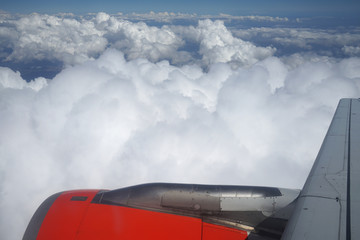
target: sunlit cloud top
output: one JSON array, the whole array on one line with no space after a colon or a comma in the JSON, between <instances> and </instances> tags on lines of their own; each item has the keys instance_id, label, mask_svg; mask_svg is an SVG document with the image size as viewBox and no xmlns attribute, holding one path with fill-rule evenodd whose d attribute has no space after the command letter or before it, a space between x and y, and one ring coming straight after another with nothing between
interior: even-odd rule
<instances>
[{"instance_id":1,"label":"sunlit cloud top","mask_svg":"<svg viewBox=\"0 0 360 240\"><path fill-rule=\"evenodd\" d=\"M0 13L0 240L20 239L31 216L39 204L49 195L59 191L77 188L91 188L112 189L145 182L176 182L214 184L261 185L294 188L301 188L312 165L340 97L360 97L360 26L340 23L341 27L308 18L295 18L253 15L237 16L227 14L203 15L165 12L69 14L22 14Z\"/></svg>"}]
</instances>

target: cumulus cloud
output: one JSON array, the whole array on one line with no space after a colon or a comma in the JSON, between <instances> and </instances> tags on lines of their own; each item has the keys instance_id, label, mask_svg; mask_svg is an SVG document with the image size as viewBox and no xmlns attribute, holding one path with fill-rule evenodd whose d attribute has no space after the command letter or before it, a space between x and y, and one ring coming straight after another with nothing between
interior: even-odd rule
<instances>
[{"instance_id":1,"label":"cumulus cloud","mask_svg":"<svg viewBox=\"0 0 360 240\"><path fill-rule=\"evenodd\" d=\"M300 27L298 28L280 27L257 27L249 29L234 29L233 32L234 36L260 45L264 44L273 46L281 50L276 54L283 55L289 55L300 52L305 52L314 53L321 55L335 57L344 57L344 52L348 56L358 56L356 52L356 48L360 43L359 28L351 28L345 30L341 28L329 29L304 28Z\"/></svg>"},{"instance_id":2,"label":"cumulus cloud","mask_svg":"<svg viewBox=\"0 0 360 240\"><path fill-rule=\"evenodd\" d=\"M199 15L194 13L192 14L185 13L163 12L155 12L151 11L148 13L133 13L125 14L120 12L116 14L116 17L122 19L129 20L134 21L132 20L141 21L152 21L166 23L172 23L176 21L178 22L183 21L190 21L188 20L196 21L200 19L205 20L203 19L207 19L229 21L235 20L238 21L271 22L288 22L289 20L288 18L284 17L259 16L254 15L250 16L235 16L227 14L222 13L218 15Z\"/></svg>"},{"instance_id":3,"label":"cumulus cloud","mask_svg":"<svg viewBox=\"0 0 360 240\"><path fill-rule=\"evenodd\" d=\"M290 20L286 17L280 17L262 16L253 15L251 16L234 16L227 14L220 14L219 17L221 17L224 19L236 20L245 21L254 21L261 22L259 21L268 22L287 22ZM212 18L218 18L217 16L213 16Z\"/></svg>"},{"instance_id":4,"label":"cumulus cloud","mask_svg":"<svg viewBox=\"0 0 360 240\"><path fill-rule=\"evenodd\" d=\"M28 82L24 81L21 76L19 72L15 72L8 68L0 67L0 88L9 89L17 89L30 88L33 90L37 91L41 89L48 84L46 79L41 77L33 80L34 81Z\"/></svg>"},{"instance_id":5,"label":"cumulus cloud","mask_svg":"<svg viewBox=\"0 0 360 240\"><path fill-rule=\"evenodd\" d=\"M194 42L199 46L197 52L201 57L202 65L207 66L213 63L220 62L232 62L235 67L243 66L252 64L273 54L275 49L268 47L267 48L257 47L251 43L234 37L230 31L225 27L224 22L219 20L213 21L209 19L203 20L199 20L196 27L189 26L179 27L165 25L160 28L156 27L151 27L142 22L136 24L128 21L121 20L103 13L99 13L96 18L97 24L107 31L105 37L111 42L111 46L124 52L128 59L145 58L153 62L166 59L171 61L174 64L183 64L192 61L196 61L201 59L194 59L194 54L186 50L179 51L180 48L187 44L187 41Z\"/></svg>"},{"instance_id":6,"label":"cumulus cloud","mask_svg":"<svg viewBox=\"0 0 360 240\"><path fill-rule=\"evenodd\" d=\"M230 63L235 68L242 66L248 66L256 62L272 55L275 51L275 49L270 47L258 47L251 43L242 40L233 36L231 32L226 27L223 21L218 20L214 21L208 19L206 20L200 20L197 27L191 27L173 26L174 31L180 35L189 42L197 43L199 48L198 52L201 56L201 63L205 66L207 66L217 62Z\"/></svg>"},{"instance_id":7,"label":"cumulus cloud","mask_svg":"<svg viewBox=\"0 0 360 240\"><path fill-rule=\"evenodd\" d=\"M212 63L206 72L198 65L173 66L167 61L153 63L145 59L126 60L123 53L114 49L108 49L100 58L67 68L51 80L38 79L29 83L21 79L20 74L1 67L0 116L1 192L0 204L1 208L0 229L2 239L18 239L38 204L53 192L75 188L116 188L139 183L153 181L209 183L217 184L264 185L301 188L318 150L339 98L359 96L360 60L356 58L334 61L325 58L311 61L303 60L290 67L280 59L275 57L267 58L248 67L234 69L227 63Z\"/></svg>"},{"instance_id":8,"label":"cumulus cloud","mask_svg":"<svg viewBox=\"0 0 360 240\"><path fill-rule=\"evenodd\" d=\"M246 42L232 36L231 32L224 26L223 22L219 21L212 22L211 20L200 21L198 26L199 30L200 46L200 52L203 56L203 60L206 64L210 64L218 62L232 62L236 64L236 66L247 66L253 64L258 61L272 55L275 50L269 47L265 48L257 47L250 42Z\"/></svg>"},{"instance_id":9,"label":"cumulus cloud","mask_svg":"<svg viewBox=\"0 0 360 240\"><path fill-rule=\"evenodd\" d=\"M89 19L85 18L76 18L70 15L59 15L55 16L36 14L24 16L18 19L2 20L4 24L0 29L0 35L4 40L0 45L2 58L8 61L40 60L44 59L51 60L58 60L66 64L76 64L98 56L109 46L124 52L127 59L145 58L153 62L164 60L170 60L172 64L182 64L201 60L204 66L217 62L233 62L234 66L248 65L273 54L274 48L257 47L251 43L234 37L230 31L226 28L223 21L199 20L197 27L187 26L180 31L176 27L165 25L161 27L149 26L143 22L131 22L115 16L111 16L105 13L99 13ZM183 47L190 44L194 42L197 49L186 49ZM188 33L185 39L183 33Z\"/></svg>"},{"instance_id":10,"label":"cumulus cloud","mask_svg":"<svg viewBox=\"0 0 360 240\"><path fill-rule=\"evenodd\" d=\"M167 23L171 23L176 20L191 20L189 19L196 21L201 17L196 14L181 13L167 12L155 12L151 11L148 13L131 13L127 14L121 13L122 12L116 14L116 17L122 19L133 21L151 21Z\"/></svg>"},{"instance_id":11,"label":"cumulus cloud","mask_svg":"<svg viewBox=\"0 0 360 240\"><path fill-rule=\"evenodd\" d=\"M345 45L342 49L345 54L349 56L355 57L355 56L359 57L360 55L360 47L358 46L349 46Z\"/></svg>"},{"instance_id":12,"label":"cumulus cloud","mask_svg":"<svg viewBox=\"0 0 360 240\"><path fill-rule=\"evenodd\" d=\"M135 23L123 20L119 20L104 13L99 13L96 18L98 28L104 29L106 33L105 37L111 42L111 46L120 50L123 51L128 59L145 58L153 62L156 62L160 60L169 59L176 63L179 62L187 62L189 58L188 54L184 52L177 52L178 48L184 44L181 38L174 33L167 25L160 28L156 27L151 27L143 22Z\"/></svg>"},{"instance_id":13,"label":"cumulus cloud","mask_svg":"<svg viewBox=\"0 0 360 240\"><path fill-rule=\"evenodd\" d=\"M80 22L75 19L61 18L47 15L34 14L22 17L18 20L9 21L13 28L10 28L11 32L17 32L11 36L5 35L4 37L13 43L11 54L7 58L8 61L14 60L19 61L35 59L58 59L67 64L82 62L90 57L93 57L104 51L108 41L102 37L103 33L95 28L95 26L92 22L86 21Z\"/></svg>"},{"instance_id":14,"label":"cumulus cloud","mask_svg":"<svg viewBox=\"0 0 360 240\"><path fill-rule=\"evenodd\" d=\"M236 26L244 21L276 22L287 23L290 19L258 16L233 16L222 14L218 16L203 16L169 13L151 13L145 14L122 14L110 15L105 13L83 16L77 16L70 14L59 14L55 15L35 14L22 16L0 15L0 60L5 63L20 62L36 62L35 60L46 60L64 65L80 63L97 57L109 47L118 49L124 53L127 60L145 58L153 62L166 60L175 65L184 65L190 62L200 64L205 68L214 63L218 62L231 63L232 67L248 66L275 54L278 56L295 54L300 51L331 57L357 56L357 47L359 43L358 28L346 29L321 29L277 27L244 27L240 29ZM175 24L170 20L186 21L187 24ZM145 23L152 21L162 22L151 26ZM58 67L54 70L62 68Z\"/></svg>"},{"instance_id":15,"label":"cumulus cloud","mask_svg":"<svg viewBox=\"0 0 360 240\"><path fill-rule=\"evenodd\" d=\"M82 18L67 14L54 16L36 14L9 19L5 16L0 25L2 55L20 62L30 58L56 58L68 65L52 79L38 78L26 82L19 72L0 66L0 213L0 239L19 239L37 206L48 196L58 191L76 188L117 188L140 183L157 181L214 184L258 185L301 188L317 153L339 99L343 97L358 97L360 90L360 59L355 57L343 59L311 53L298 53L280 57L274 56L274 48L257 46L252 42L241 40L239 33L226 27L223 21L202 20L192 26L165 25L160 27L150 26L142 22L133 22L103 13Z\"/></svg>"}]
</instances>

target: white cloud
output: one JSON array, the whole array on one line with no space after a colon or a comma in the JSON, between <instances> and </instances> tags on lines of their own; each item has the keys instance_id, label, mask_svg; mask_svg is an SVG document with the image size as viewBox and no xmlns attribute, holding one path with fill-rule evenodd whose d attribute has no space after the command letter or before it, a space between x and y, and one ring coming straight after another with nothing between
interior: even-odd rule
<instances>
[{"instance_id":1,"label":"white cloud","mask_svg":"<svg viewBox=\"0 0 360 240\"><path fill-rule=\"evenodd\" d=\"M176 26L170 27L179 35L189 42L195 42L199 44L199 53L202 57L201 62L205 67L214 63L221 62L225 63L229 62L235 68L242 66L248 66L253 64L272 55L275 51L275 49L270 47L257 47L253 44L242 40L233 36L231 32L226 27L223 21L218 20L214 21L208 20L200 20L197 27L187 26L188 27Z\"/></svg>"},{"instance_id":2,"label":"white cloud","mask_svg":"<svg viewBox=\"0 0 360 240\"><path fill-rule=\"evenodd\" d=\"M41 78L41 77L29 82L24 81L21 77L20 72L15 72L8 68L0 67L0 89L17 89L30 88L36 91L40 90L41 89L48 84L45 78Z\"/></svg>"},{"instance_id":3,"label":"white cloud","mask_svg":"<svg viewBox=\"0 0 360 240\"><path fill-rule=\"evenodd\" d=\"M287 19L253 16L247 16L237 17L224 15L207 17L203 16L168 13L153 13L147 14L111 15L100 13L83 17L79 17L69 14L47 15L35 14L18 17L3 17L0 26L0 59L12 62L39 60L59 61L65 65L80 63L97 57L109 47L115 48L123 52L128 60L140 58L145 58L153 62L167 60L176 65L184 65L190 62L200 64L206 68L210 65L218 62L231 63L232 67L249 66L274 54L278 47L277 55L289 55L301 51L327 56L337 56L345 54L349 56L357 56L357 48L359 36L357 28L345 30L337 29L328 30L324 29L269 27L242 29L225 27L224 20L231 26L231 21L245 21L249 20L270 22L275 21L287 22ZM172 25L169 19L169 25L150 26L143 22L131 22L140 19L146 21L159 18L180 19L191 19L195 26L188 26Z\"/></svg>"},{"instance_id":4,"label":"white cloud","mask_svg":"<svg viewBox=\"0 0 360 240\"><path fill-rule=\"evenodd\" d=\"M127 59L145 58L153 62L164 60L169 60L174 64L180 65L201 60L204 66L218 62L231 62L234 67L250 65L273 54L275 49L268 47L257 47L251 43L237 38L227 29L222 21L200 20L197 27L188 26L184 27L167 26L157 27L149 26L143 22L135 23L103 13L99 13L89 19L82 18L78 19L70 15L59 15L55 16L36 14L24 16L17 20L3 20L6 24L0 28L0 34L4 40L0 47L3 58L9 61L29 61L33 59L40 60L58 60L66 64L76 64L98 56L109 46L125 53ZM199 49L195 49L198 53L194 54L194 49L184 49L188 41L195 42ZM11 49L10 53L6 53L6 49Z\"/></svg>"},{"instance_id":5,"label":"white cloud","mask_svg":"<svg viewBox=\"0 0 360 240\"><path fill-rule=\"evenodd\" d=\"M105 50L109 44L125 53L129 59L133 59L143 57L155 62L164 59L170 59L175 63L188 61L190 57L189 53L176 51L183 43L182 39L175 35L166 25L160 28L156 27L150 27L143 22L135 23L109 16L107 13L98 13L94 18L77 20L72 16L54 16L35 14L24 16L17 20L3 20L6 24L0 28L0 36L4 39L0 47L4 49L1 53L3 54L7 61L21 61L35 59L40 60L45 59L50 60L55 59L68 64L80 63L97 56ZM11 53L6 56L5 49L11 49Z\"/></svg>"},{"instance_id":6,"label":"white cloud","mask_svg":"<svg viewBox=\"0 0 360 240\"><path fill-rule=\"evenodd\" d=\"M155 181L250 185L264 185L301 188L319 148L339 98L360 96L360 59L355 58L338 61L322 58L309 60L305 58L290 66L277 57L267 58L253 65L234 69L227 63L213 63L205 73L198 65L173 66L166 61L154 63L144 59L125 60L123 53L110 48L100 58L67 68L51 80L37 79L35 88L21 79L20 75L6 68L0 68L1 83L0 92L0 150L1 166L0 231L2 239L16 239L20 238L28 221L38 205L49 195L58 191L75 188L116 188L138 183Z\"/></svg>"},{"instance_id":7,"label":"white cloud","mask_svg":"<svg viewBox=\"0 0 360 240\"><path fill-rule=\"evenodd\" d=\"M195 26L174 26L152 27L142 22L134 23L102 12L88 18L76 18L68 14L53 16L35 14L13 19L3 18L0 28L2 54L9 54L8 58L17 61L36 59L57 59L69 65L53 79L38 78L30 82L23 81L19 72L0 67L0 239L19 239L36 207L49 195L58 191L75 188L117 188L133 184L155 181L250 185L264 185L301 188L319 148L340 97L358 97L360 92L360 58L338 59L313 54L294 54L281 58L273 56L274 48L256 46L237 37L243 34L253 35L252 30L232 34L222 21L202 20ZM315 38L315 33L302 32L302 39ZM291 42L299 31L295 29ZM284 36L289 36L289 30L285 30ZM253 30L263 34L267 31Z\"/></svg>"},{"instance_id":8,"label":"white cloud","mask_svg":"<svg viewBox=\"0 0 360 240\"><path fill-rule=\"evenodd\" d=\"M286 17L280 17L262 16L258 16L254 15L250 16L234 16L226 14L220 14L219 17L223 17L225 19L235 20L246 21L254 21L273 22L287 22L290 20ZM217 16L213 16L212 18L217 18Z\"/></svg>"},{"instance_id":9,"label":"white cloud","mask_svg":"<svg viewBox=\"0 0 360 240\"><path fill-rule=\"evenodd\" d=\"M211 15L199 15L195 13L191 14L187 13L161 12L155 12L151 11L147 13L133 13L125 14L121 12L112 16L116 17L117 19L121 19L133 21L153 21L161 23L172 23L176 20L179 22L184 21L188 21L190 20L195 21L207 19L218 20L230 21L234 20L239 21L243 21L266 22L288 22L289 20L288 18L284 17L259 16L235 16L227 14Z\"/></svg>"},{"instance_id":10,"label":"white cloud","mask_svg":"<svg viewBox=\"0 0 360 240\"><path fill-rule=\"evenodd\" d=\"M273 54L275 49L268 47L267 48L257 47L250 42L246 42L232 36L232 33L227 29L222 21L200 20L197 27L186 26L184 27L164 26L160 28L154 27L150 27L144 23L133 23L117 19L106 14L106 18L102 22L97 21L108 33L107 39L113 39L112 46L122 51L127 55L128 59L134 59L142 57L154 62L165 59L169 59L176 64L183 64L192 60L192 54L185 51L178 51L179 48L185 45L186 41L196 42L199 46L198 52L202 57L202 63L207 66L213 63L222 62L232 62L234 67L250 65Z\"/></svg>"},{"instance_id":11,"label":"white cloud","mask_svg":"<svg viewBox=\"0 0 360 240\"><path fill-rule=\"evenodd\" d=\"M151 27L143 22L135 23L123 20L119 20L101 12L97 17L97 27L106 30L106 36L110 41L112 46L122 51L126 54L128 59L145 58L154 62L165 59L171 59L176 62L180 61L183 62L188 60L188 56L183 60L178 60L184 54L176 50L183 45L182 39L173 32L169 27L165 26L160 28L156 27Z\"/></svg>"},{"instance_id":12,"label":"white cloud","mask_svg":"<svg viewBox=\"0 0 360 240\"><path fill-rule=\"evenodd\" d=\"M18 35L17 39L13 39L13 51L7 58L8 61L18 61L36 59L57 59L62 61L67 64L72 64L81 62L95 56L103 51L107 45L107 40L102 37L103 33L95 28L94 22L86 21L80 22L74 19L64 18L46 15L32 14L21 18L17 20L8 21L13 24L14 28Z\"/></svg>"},{"instance_id":13,"label":"white cloud","mask_svg":"<svg viewBox=\"0 0 360 240\"><path fill-rule=\"evenodd\" d=\"M177 13L169 12L158 12L156 13L152 11L148 12L150 13L133 13L127 14L119 13L114 16L119 19L123 19L133 21L147 21L151 20L153 21L166 23L170 23L175 20L186 20L193 19L191 20L196 20L200 17L196 14Z\"/></svg>"},{"instance_id":14,"label":"white cloud","mask_svg":"<svg viewBox=\"0 0 360 240\"><path fill-rule=\"evenodd\" d=\"M236 37L249 41L257 43L264 43L272 45L284 50L281 54L287 55L302 51L328 56L337 56L344 53L348 56L358 56L356 52L356 47L352 47L359 45L360 41L359 28L350 28L345 30L341 29L324 29L308 28L268 27L255 27L257 28L243 29L233 29L232 31Z\"/></svg>"},{"instance_id":15,"label":"white cloud","mask_svg":"<svg viewBox=\"0 0 360 240\"><path fill-rule=\"evenodd\" d=\"M360 46L344 46L342 49L345 54L349 56L354 56L352 57L356 56L359 57L360 55Z\"/></svg>"},{"instance_id":16,"label":"white cloud","mask_svg":"<svg viewBox=\"0 0 360 240\"><path fill-rule=\"evenodd\" d=\"M257 47L250 42L246 42L232 36L231 32L225 27L223 22L219 21L212 22L211 20L206 20L202 21L199 21L199 26L198 26L200 42L200 52L203 56L203 60L206 64L210 64L218 62L231 62L238 66L246 66L251 65L258 61L266 58L274 53L275 49L269 48L271 47L265 48Z\"/></svg>"}]
</instances>

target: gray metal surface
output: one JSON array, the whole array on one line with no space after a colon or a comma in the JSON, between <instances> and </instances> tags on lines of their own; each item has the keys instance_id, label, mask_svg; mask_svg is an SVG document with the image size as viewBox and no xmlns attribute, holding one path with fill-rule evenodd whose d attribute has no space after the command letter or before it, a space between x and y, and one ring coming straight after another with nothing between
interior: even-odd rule
<instances>
[{"instance_id":1,"label":"gray metal surface","mask_svg":"<svg viewBox=\"0 0 360 240\"><path fill-rule=\"evenodd\" d=\"M256 232L260 231L280 237L291 214L293 209L293 201L298 197L300 190L284 189L269 187L243 186L207 185L185 184L157 183L153 183L129 187L100 193L94 198L93 203L125 206L175 214L186 215L202 218L204 221L237 228L248 231Z\"/></svg>"},{"instance_id":2,"label":"gray metal surface","mask_svg":"<svg viewBox=\"0 0 360 240\"><path fill-rule=\"evenodd\" d=\"M294 239L360 239L360 220L359 222L360 208L359 200L360 168L360 103L359 99L342 99L339 104L325 139L302 191L296 204L294 212L288 224L282 237L283 240Z\"/></svg>"},{"instance_id":3,"label":"gray metal surface","mask_svg":"<svg viewBox=\"0 0 360 240\"><path fill-rule=\"evenodd\" d=\"M352 103L351 124L350 143L350 175L349 173L350 179L349 178L350 188L349 186L350 194L350 204L349 208L351 229L350 236L353 239L360 239L360 100L353 100Z\"/></svg>"}]
</instances>

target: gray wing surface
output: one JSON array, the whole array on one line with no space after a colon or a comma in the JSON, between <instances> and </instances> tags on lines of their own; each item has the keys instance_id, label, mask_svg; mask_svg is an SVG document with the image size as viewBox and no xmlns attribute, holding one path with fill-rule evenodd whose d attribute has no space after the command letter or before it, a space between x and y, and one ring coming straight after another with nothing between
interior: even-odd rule
<instances>
[{"instance_id":1,"label":"gray wing surface","mask_svg":"<svg viewBox=\"0 0 360 240\"><path fill-rule=\"evenodd\" d=\"M295 239L360 239L360 128L360 99L341 99L319 153L302 191L299 196L293 213L282 236L282 240Z\"/></svg>"}]
</instances>

